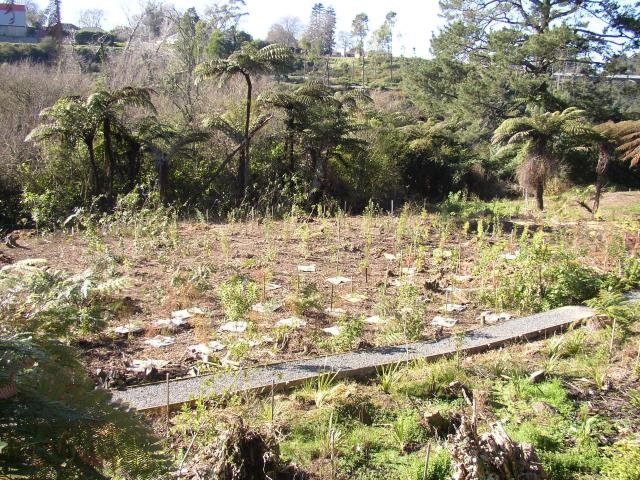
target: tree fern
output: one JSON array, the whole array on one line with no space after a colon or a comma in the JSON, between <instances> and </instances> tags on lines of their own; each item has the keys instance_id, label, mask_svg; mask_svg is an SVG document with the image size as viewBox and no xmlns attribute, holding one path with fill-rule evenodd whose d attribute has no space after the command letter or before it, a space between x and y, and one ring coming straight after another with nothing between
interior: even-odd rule
<instances>
[{"instance_id":1,"label":"tree fern","mask_svg":"<svg viewBox=\"0 0 640 480\"><path fill-rule=\"evenodd\" d=\"M144 421L126 409L112 405L108 391L94 388L93 384L78 362L75 352L68 346L56 341L24 333L0 338L0 392L4 392L0 406L0 437L6 444L0 456L0 474L37 479L90 479L119 478L158 479L165 473L166 465L155 438Z\"/></svg>"},{"instance_id":2,"label":"tree fern","mask_svg":"<svg viewBox=\"0 0 640 480\"><path fill-rule=\"evenodd\" d=\"M104 278L90 269L74 276L48 267L44 259L30 259L3 267L0 271L0 294L3 298L0 308L0 315L4 316L1 333L12 334L27 331L71 339L80 334L100 331L112 314L113 295L129 286L129 279L117 277Z\"/></svg>"}]
</instances>

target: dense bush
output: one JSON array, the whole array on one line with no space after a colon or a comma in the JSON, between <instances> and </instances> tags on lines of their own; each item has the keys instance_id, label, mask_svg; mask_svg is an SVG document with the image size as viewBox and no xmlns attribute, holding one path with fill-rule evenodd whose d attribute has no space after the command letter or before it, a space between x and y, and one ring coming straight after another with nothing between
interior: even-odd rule
<instances>
[{"instance_id":1,"label":"dense bush","mask_svg":"<svg viewBox=\"0 0 640 480\"><path fill-rule=\"evenodd\" d=\"M93 29L79 29L75 34L75 43L79 45L99 44L112 45L116 41L116 37L112 34L104 31Z\"/></svg>"},{"instance_id":2,"label":"dense bush","mask_svg":"<svg viewBox=\"0 0 640 480\"><path fill-rule=\"evenodd\" d=\"M23 61L50 63L55 59L56 51L55 43L49 40L45 40L38 44L20 43L0 43L0 63L15 63Z\"/></svg>"}]
</instances>

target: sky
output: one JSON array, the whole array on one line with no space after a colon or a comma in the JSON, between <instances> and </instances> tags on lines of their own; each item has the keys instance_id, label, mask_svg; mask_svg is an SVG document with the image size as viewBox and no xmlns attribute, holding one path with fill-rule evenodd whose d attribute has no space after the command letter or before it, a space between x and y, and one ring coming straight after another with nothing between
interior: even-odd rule
<instances>
[{"instance_id":1,"label":"sky","mask_svg":"<svg viewBox=\"0 0 640 480\"><path fill-rule=\"evenodd\" d=\"M323 2L325 6L333 6L337 15L337 31L350 31L352 19L359 13L364 12L369 16L369 27L371 32L383 24L385 16L390 9L398 13L394 41L394 54L409 56L417 55L423 57L429 56L429 41L434 31L445 22L438 15L438 0L336 0ZM271 25L286 16L299 17L303 23L307 23L312 7L318 0L246 0L248 14L242 19L241 28L258 38L265 38ZM81 0L62 0L63 22L76 23L82 10L92 8L102 9L106 13L103 27L108 28L127 23L127 14L131 15L140 11L139 0L113 0L103 1ZM215 0L167 0L168 4L172 4L181 12L193 6L201 13L207 5L215 4ZM46 0L39 0L39 4L45 4Z\"/></svg>"}]
</instances>

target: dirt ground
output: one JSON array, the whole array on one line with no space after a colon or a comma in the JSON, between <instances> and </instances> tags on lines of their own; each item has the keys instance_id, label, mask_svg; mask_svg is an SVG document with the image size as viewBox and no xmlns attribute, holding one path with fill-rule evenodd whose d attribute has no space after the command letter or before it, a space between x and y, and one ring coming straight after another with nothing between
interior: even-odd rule
<instances>
[{"instance_id":1,"label":"dirt ground","mask_svg":"<svg viewBox=\"0 0 640 480\"><path fill-rule=\"evenodd\" d=\"M142 332L122 336L113 332L80 342L91 371L101 373L105 384L114 387L163 378L167 371L172 377L206 372L220 365L234 366L276 362L332 352L328 342L332 336L322 330L335 325L340 320L322 311L307 315L305 327L288 331L282 335L275 327L278 320L294 316L289 298L308 284L315 284L322 296L324 308L330 308L332 287L327 278L345 276L350 282L333 287L333 308L345 310L346 315L369 317L378 314L382 290L392 297L403 282L413 282L427 301L426 327L421 338L427 340L480 326L483 307L474 301L474 292L479 288L477 266L478 236L458 225L444 233L434 216L381 216L353 217L289 220L218 224L190 221L178 222L172 234L141 235L133 228L104 230L96 237L82 232L59 232L41 235L17 234L17 248L3 248L0 254L0 265L28 258L45 258L52 268L78 273L90 268L101 268L130 279L132 285L118 296L126 298L110 328L133 324L143 326ZM251 312L249 319L254 326L244 333L223 332L219 329L226 321L218 295L218 285L237 274L251 278L258 284L262 303L282 304L282 308L270 313ZM609 268L603 247L612 231L605 222L580 221L557 227L549 235L558 235L590 265L599 269ZM499 244L507 258L516 253L521 225L507 222L499 232L485 234L487 244ZM190 346L217 340L227 347L238 344L239 339L246 344L240 361L230 356L229 347L210 354L206 363L188 351ZM384 334L386 326L384 317L380 324L365 323L364 336L353 346L363 348L391 341ZM202 310L176 330L155 326L157 320L170 318L173 311L196 307ZM149 368L146 373L133 373L130 368L132 360L160 360L169 362L161 368ZM157 335L173 336L176 343L156 348L144 343ZM432 326L431 321L437 315L458 319L454 328ZM464 305L461 312L444 312L445 304ZM604 197L603 207L618 202L619 193L616 198ZM315 266L315 272L299 272L299 265ZM347 301L350 293L358 303ZM281 286L272 291L270 283ZM636 202L637 196L624 201Z\"/></svg>"}]
</instances>

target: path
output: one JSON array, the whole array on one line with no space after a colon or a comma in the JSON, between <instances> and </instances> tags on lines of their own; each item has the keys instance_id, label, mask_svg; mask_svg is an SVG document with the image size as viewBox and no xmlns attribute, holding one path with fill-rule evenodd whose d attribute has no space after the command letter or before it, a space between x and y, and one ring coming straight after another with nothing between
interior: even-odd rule
<instances>
[{"instance_id":1,"label":"path","mask_svg":"<svg viewBox=\"0 0 640 480\"><path fill-rule=\"evenodd\" d=\"M499 324L480 328L467 333L459 346L453 336L437 340L412 343L404 346L387 347L256 367L210 375L173 380L169 382L169 405L176 406L198 398L207 397L226 392L254 391L271 388L272 383L277 390L287 389L328 371L338 372L338 378L365 376L374 373L377 367L420 358L433 359L456 353L457 349L466 353L472 353L502 346L514 341L538 338L566 329L575 322L579 322L593 316L592 310L586 307L568 306L526 317L509 320ZM121 401L138 410L156 409L167 405L167 383L161 382L113 392L114 400Z\"/></svg>"}]
</instances>

